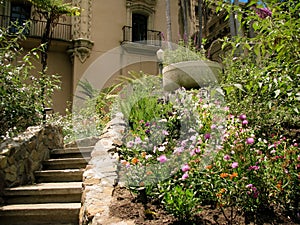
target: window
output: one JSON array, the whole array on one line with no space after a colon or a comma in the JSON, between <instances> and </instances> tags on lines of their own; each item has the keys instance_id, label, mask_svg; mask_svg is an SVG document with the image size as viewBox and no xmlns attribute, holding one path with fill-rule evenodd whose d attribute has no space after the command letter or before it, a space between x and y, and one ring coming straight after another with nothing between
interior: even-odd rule
<instances>
[{"instance_id":1,"label":"window","mask_svg":"<svg viewBox=\"0 0 300 225\"><path fill-rule=\"evenodd\" d=\"M12 2L11 5L11 13L10 18L11 16L11 21L15 23L16 22L20 25L24 24L26 20L30 19L30 16L31 6L27 4L18 3L16 2ZM16 28L14 27L12 27L11 30L11 32L16 32Z\"/></svg>"},{"instance_id":2,"label":"window","mask_svg":"<svg viewBox=\"0 0 300 225\"><path fill-rule=\"evenodd\" d=\"M147 34L148 16L146 16L142 14L133 13L132 16L132 40L133 42L142 41L146 41L147 39Z\"/></svg>"}]
</instances>

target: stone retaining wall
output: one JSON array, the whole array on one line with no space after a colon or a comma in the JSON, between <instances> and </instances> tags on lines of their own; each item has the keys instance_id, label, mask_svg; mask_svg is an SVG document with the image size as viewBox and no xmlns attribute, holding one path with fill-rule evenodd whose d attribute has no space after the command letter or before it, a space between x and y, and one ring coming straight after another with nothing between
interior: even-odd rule
<instances>
[{"instance_id":1,"label":"stone retaining wall","mask_svg":"<svg viewBox=\"0 0 300 225\"><path fill-rule=\"evenodd\" d=\"M42 126L29 127L25 132L14 138L4 141L0 146L0 199L2 194L5 187L11 187L26 184L34 183L35 179L34 175L34 171L40 170L42 165L41 164L45 159L49 158L49 150L63 147L63 137L61 128L57 126L46 125Z\"/></svg>"},{"instance_id":2,"label":"stone retaining wall","mask_svg":"<svg viewBox=\"0 0 300 225\"><path fill-rule=\"evenodd\" d=\"M82 205L80 215L80 225L127 225L128 223L116 218L111 218L109 215L109 207L112 196L113 187L117 179L117 169L118 155L115 153L116 147L121 145L123 136L126 128L126 124L121 113L119 113L108 123L104 131L103 135L101 135L92 152L90 161L83 176L83 186Z\"/></svg>"}]
</instances>

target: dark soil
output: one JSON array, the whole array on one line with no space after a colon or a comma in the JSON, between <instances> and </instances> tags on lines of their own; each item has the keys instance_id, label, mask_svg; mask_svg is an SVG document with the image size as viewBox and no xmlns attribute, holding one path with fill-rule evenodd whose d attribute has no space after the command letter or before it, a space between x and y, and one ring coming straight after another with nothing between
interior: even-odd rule
<instances>
[{"instance_id":1,"label":"dark soil","mask_svg":"<svg viewBox=\"0 0 300 225\"><path fill-rule=\"evenodd\" d=\"M194 221L179 221L174 217L166 212L159 204L151 203L143 204L138 199L136 195L132 193L126 188L116 187L113 193L113 199L110 208L110 216L121 218L123 220L134 220L136 225L193 225L191 224L200 225L210 225L214 224L219 225L243 225L247 224L252 225L293 225L300 224L299 222L293 222L289 217L282 214L269 211L261 211L260 214L252 217L246 217L236 210L225 209L224 212L227 218L230 218L232 212L234 219L231 223L227 220L225 218L220 208L213 208L209 206L204 206L202 211L196 217Z\"/></svg>"}]
</instances>

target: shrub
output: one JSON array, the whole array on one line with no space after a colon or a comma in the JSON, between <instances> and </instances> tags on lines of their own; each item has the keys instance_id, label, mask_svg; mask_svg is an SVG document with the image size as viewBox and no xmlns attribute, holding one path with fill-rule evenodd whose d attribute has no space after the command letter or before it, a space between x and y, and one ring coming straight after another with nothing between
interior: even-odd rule
<instances>
[{"instance_id":1,"label":"shrub","mask_svg":"<svg viewBox=\"0 0 300 225\"><path fill-rule=\"evenodd\" d=\"M50 97L54 89L57 88L58 81L57 76L49 76L42 79L39 75L35 76L33 62L38 56L37 49L33 49L27 53L22 48L19 43L25 39L24 34L26 33L27 25L22 28L15 25L13 25L16 33L10 34L9 32L10 28L0 28L0 91L1 95L0 118L1 125L0 132L0 138L2 139L8 136L12 136L19 132L24 130L29 126L35 125L41 123L43 109L41 99L41 86L46 87L46 103L50 102ZM22 57L21 52L25 52L25 53Z\"/></svg>"}]
</instances>

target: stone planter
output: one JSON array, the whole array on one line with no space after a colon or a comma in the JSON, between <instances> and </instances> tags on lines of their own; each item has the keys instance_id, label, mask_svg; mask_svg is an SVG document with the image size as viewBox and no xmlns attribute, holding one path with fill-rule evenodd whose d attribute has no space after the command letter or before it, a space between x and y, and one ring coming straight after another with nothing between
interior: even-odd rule
<instances>
[{"instance_id":1,"label":"stone planter","mask_svg":"<svg viewBox=\"0 0 300 225\"><path fill-rule=\"evenodd\" d=\"M198 88L207 86L212 83L216 83L218 80L218 75L221 71L222 67L219 63L211 61L205 60L201 60L197 61L187 61L171 64L163 68L163 87L165 91L173 91L181 87L183 87L187 89Z\"/></svg>"}]
</instances>

